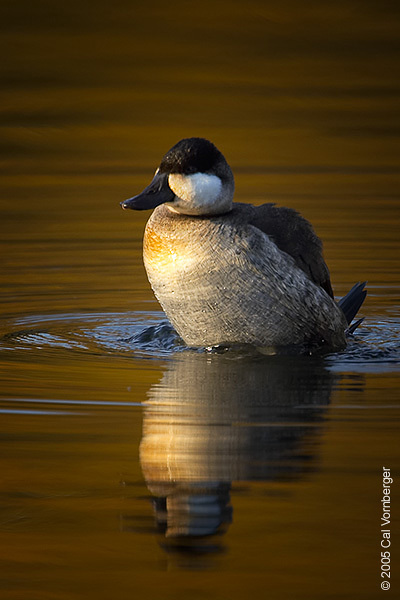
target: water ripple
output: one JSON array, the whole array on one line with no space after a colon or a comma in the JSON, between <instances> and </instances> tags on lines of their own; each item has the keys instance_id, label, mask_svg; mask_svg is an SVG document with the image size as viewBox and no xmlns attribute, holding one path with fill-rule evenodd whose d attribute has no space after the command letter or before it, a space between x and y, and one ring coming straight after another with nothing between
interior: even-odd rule
<instances>
[{"instance_id":1,"label":"water ripple","mask_svg":"<svg viewBox=\"0 0 400 600\"><path fill-rule=\"evenodd\" d=\"M8 330L0 339L0 351L65 351L71 353L110 354L148 358L164 358L176 352L188 349L161 312L150 312L138 311L129 313L95 313L32 315L16 319L8 323ZM400 359L400 337L399 324L396 318L389 317L367 322L349 341L348 347L342 352L331 354L326 357L327 367L335 371L377 372L399 371Z\"/></svg>"}]
</instances>

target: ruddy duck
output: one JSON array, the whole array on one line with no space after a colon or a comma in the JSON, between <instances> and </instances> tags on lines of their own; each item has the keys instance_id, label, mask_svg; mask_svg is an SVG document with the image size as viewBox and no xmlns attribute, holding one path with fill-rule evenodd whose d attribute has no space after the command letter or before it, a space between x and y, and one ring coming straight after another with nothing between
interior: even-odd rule
<instances>
[{"instance_id":1,"label":"ruddy duck","mask_svg":"<svg viewBox=\"0 0 400 600\"><path fill-rule=\"evenodd\" d=\"M329 272L323 257L322 244L309 222L294 210L270 203L259 206L233 202L234 178L231 169L221 152L208 140L201 138L182 139L166 153L149 186L140 194L121 203L123 209L155 209L146 225L144 240L144 263L151 286L163 309L180 336L189 346L204 347L220 345L247 344L273 350L296 346L305 348L321 346L331 351L346 347L346 334L360 323L349 326L365 298L364 284L358 284L338 303L334 302Z\"/></svg>"}]
</instances>

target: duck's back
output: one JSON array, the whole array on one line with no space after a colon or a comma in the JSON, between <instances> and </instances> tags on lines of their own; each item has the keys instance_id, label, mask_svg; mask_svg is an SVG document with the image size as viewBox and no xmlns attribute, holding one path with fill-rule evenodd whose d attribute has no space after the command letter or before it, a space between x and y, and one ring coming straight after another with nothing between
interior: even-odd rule
<instances>
[{"instance_id":1,"label":"duck's back","mask_svg":"<svg viewBox=\"0 0 400 600\"><path fill-rule=\"evenodd\" d=\"M263 347L281 347L297 344L321 343L323 339L330 348L341 348L345 346L346 321L342 312L329 295L329 290L311 274L307 273L308 263L302 256L289 256L284 239L275 239L272 221L266 213L272 209L236 203L232 212L214 217L195 217L178 214L163 206L156 208L147 224L144 241L144 263L154 292L168 317L180 335L189 346L208 346L226 343L246 343ZM322 267L317 276L323 281L326 276Z\"/></svg>"}]
</instances>

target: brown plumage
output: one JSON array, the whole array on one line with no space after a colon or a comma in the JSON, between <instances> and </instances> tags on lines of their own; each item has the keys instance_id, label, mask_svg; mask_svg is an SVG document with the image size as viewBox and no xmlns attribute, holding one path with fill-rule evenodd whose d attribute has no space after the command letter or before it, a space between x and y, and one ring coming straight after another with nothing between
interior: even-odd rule
<instances>
[{"instance_id":1,"label":"brown plumage","mask_svg":"<svg viewBox=\"0 0 400 600\"><path fill-rule=\"evenodd\" d=\"M322 243L314 231L310 223L293 209L285 207L279 207L272 203L268 203L254 208L254 216L249 222L268 235L278 248L291 256L295 261L298 267L304 271L312 281L324 289L332 299L334 296L331 284L329 271L323 256Z\"/></svg>"}]
</instances>

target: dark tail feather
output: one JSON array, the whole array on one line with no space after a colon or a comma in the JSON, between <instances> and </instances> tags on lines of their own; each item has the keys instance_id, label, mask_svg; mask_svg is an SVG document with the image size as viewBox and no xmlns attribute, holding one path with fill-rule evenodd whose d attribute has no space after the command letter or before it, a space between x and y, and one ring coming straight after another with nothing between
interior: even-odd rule
<instances>
[{"instance_id":1,"label":"dark tail feather","mask_svg":"<svg viewBox=\"0 0 400 600\"><path fill-rule=\"evenodd\" d=\"M354 323L347 328L346 333L348 335L352 335L354 332L358 327L364 320L364 317L363 317L354 322Z\"/></svg>"},{"instance_id":2,"label":"dark tail feather","mask_svg":"<svg viewBox=\"0 0 400 600\"><path fill-rule=\"evenodd\" d=\"M346 318L348 325L353 320L364 301L367 294L367 291L364 289L367 282L355 284L352 288L338 303L344 314ZM361 323L358 322L352 326L352 331Z\"/></svg>"}]
</instances>

